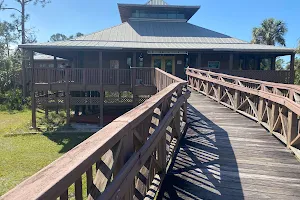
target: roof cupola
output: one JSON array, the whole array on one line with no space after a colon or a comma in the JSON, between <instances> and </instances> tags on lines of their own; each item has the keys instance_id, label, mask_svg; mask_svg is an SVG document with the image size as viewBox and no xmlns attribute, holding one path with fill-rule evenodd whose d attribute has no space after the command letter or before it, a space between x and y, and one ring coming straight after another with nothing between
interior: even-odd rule
<instances>
[{"instance_id":1,"label":"roof cupola","mask_svg":"<svg viewBox=\"0 0 300 200\"><path fill-rule=\"evenodd\" d=\"M200 6L186 6L170 5L165 2L166 1L160 0L151 0L144 4L118 4L120 14L122 22L133 21L187 21L199 10Z\"/></svg>"}]
</instances>

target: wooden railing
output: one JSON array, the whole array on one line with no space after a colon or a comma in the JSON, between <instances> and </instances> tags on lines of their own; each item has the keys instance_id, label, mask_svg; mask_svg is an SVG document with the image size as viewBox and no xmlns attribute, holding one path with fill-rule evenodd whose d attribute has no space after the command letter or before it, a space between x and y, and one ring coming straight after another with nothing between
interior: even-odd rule
<instances>
[{"instance_id":1,"label":"wooden railing","mask_svg":"<svg viewBox=\"0 0 300 200\"><path fill-rule=\"evenodd\" d=\"M155 73L156 77L155 82L159 89L158 93L139 106L118 118L111 123L46 167L7 193L2 198L6 200L17 199L61 199L117 199L150 198L154 197L160 186L175 150L183 133L187 123L187 99L191 93L187 89L187 82L177 78L159 69L155 69Z\"/></svg>"},{"instance_id":2,"label":"wooden railing","mask_svg":"<svg viewBox=\"0 0 300 200\"><path fill-rule=\"evenodd\" d=\"M136 80L140 80L138 84L149 85L154 86L154 76L155 68L136 68L126 69L90 68L68 68L64 69L48 68L36 68L32 69L27 67L26 72L26 78L27 82L32 81L32 74L34 74L34 82L37 84L56 84L61 83L70 82L70 84L78 84L97 85L101 84L108 85L130 85L131 81L132 75L136 75Z\"/></svg>"},{"instance_id":3,"label":"wooden railing","mask_svg":"<svg viewBox=\"0 0 300 200\"><path fill-rule=\"evenodd\" d=\"M188 68L186 71L189 87L211 98L245 116L258 122L284 143L294 152L296 156L300 158L300 135L299 131L300 101L300 86L260 81L233 76L196 69Z\"/></svg>"},{"instance_id":4,"label":"wooden railing","mask_svg":"<svg viewBox=\"0 0 300 200\"><path fill-rule=\"evenodd\" d=\"M290 77L291 73L289 70L282 70L278 71L272 70L229 70L215 69L210 70L217 73L221 73L229 75L242 77L245 78L254 79L258 80L267 81L279 83L291 83L291 81L292 81Z\"/></svg>"}]
</instances>

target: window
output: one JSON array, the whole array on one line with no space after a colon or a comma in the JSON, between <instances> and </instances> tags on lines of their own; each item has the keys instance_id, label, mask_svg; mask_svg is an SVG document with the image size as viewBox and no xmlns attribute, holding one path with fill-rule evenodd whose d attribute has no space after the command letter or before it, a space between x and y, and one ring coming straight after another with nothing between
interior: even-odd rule
<instances>
[{"instance_id":1,"label":"window","mask_svg":"<svg viewBox=\"0 0 300 200\"><path fill-rule=\"evenodd\" d=\"M220 61L208 61L208 68L213 69L220 69Z\"/></svg>"},{"instance_id":2,"label":"window","mask_svg":"<svg viewBox=\"0 0 300 200\"><path fill-rule=\"evenodd\" d=\"M176 11L171 11L169 12L168 13L168 19L176 19L177 18L177 14Z\"/></svg>"},{"instance_id":3,"label":"window","mask_svg":"<svg viewBox=\"0 0 300 200\"><path fill-rule=\"evenodd\" d=\"M158 18L161 19L167 19L167 13L163 12L159 12L158 14Z\"/></svg>"},{"instance_id":4,"label":"window","mask_svg":"<svg viewBox=\"0 0 300 200\"><path fill-rule=\"evenodd\" d=\"M144 61L143 54L140 54L139 59L138 65L139 67L143 67L144 63Z\"/></svg>"},{"instance_id":5,"label":"window","mask_svg":"<svg viewBox=\"0 0 300 200\"><path fill-rule=\"evenodd\" d=\"M179 11L156 11L140 10L136 10L132 12L132 18L144 18L161 19L185 19L185 14Z\"/></svg>"},{"instance_id":6,"label":"window","mask_svg":"<svg viewBox=\"0 0 300 200\"><path fill-rule=\"evenodd\" d=\"M129 57L127 59L127 66L128 68L132 67L132 59L133 58Z\"/></svg>"},{"instance_id":7,"label":"window","mask_svg":"<svg viewBox=\"0 0 300 200\"><path fill-rule=\"evenodd\" d=\"M110 69L119 69L119 60L110 60Z\"/></svg>"},{"instance_id":8,"label":"window","mask_svg":"<svg viewBox=\"0 0 300 200\"><path fill-rule=\"evenodd\" d=\"M177 15L177 19L185 19L185 15L183 14L179 14L179 12Z\"/></svg>"},{"instance_id":9,"label":"window","mask_svg":"<svg viewBox=\"0 0 300 200\"><path fill-rule=\"evenodd\" d=\"M145 11L141 10L139 13L139 17L142 18L147 18L148 16L148 15L147 11Z\"/></svg>"}]
</instances>

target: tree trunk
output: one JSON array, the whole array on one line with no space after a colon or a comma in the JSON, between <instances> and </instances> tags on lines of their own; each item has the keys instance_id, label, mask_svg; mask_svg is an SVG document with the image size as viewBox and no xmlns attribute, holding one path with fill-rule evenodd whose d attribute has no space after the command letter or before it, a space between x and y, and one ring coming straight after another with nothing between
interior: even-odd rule
<instances>
[{"instance_id":1,"label":"tree trunk","mask_svg":"<svg viewBox=\"0 0 300 200\"><path fill-rule=\"evenodd\" d=\"M23 89L22 87L23 91L23 97L25 98L27 95L26 82L27 82L26 78L25 65L25 52L23 48L22 50L22 74L23 82L22 80ZM25 44L25 39L26 41L25 34L25 4L24 0L23 0L19 3L21 3L22 10L21 11L21 24L22 28L21 26L22 36L22 44Z\"/></svg>"},{"instance_id":2,"label":"tree trunk","mask_svg":"<svg viewBox=\"0 0 300 200\"><path fill-rule=\"evenodd\" d=\"M21 19L22 33L22 44L25 44L25 39L26 41L25 34L25 4L24 0L22 0L21 5L22 9L21 13L22 11L21 15Z\"/></svg>"}]
</instances>

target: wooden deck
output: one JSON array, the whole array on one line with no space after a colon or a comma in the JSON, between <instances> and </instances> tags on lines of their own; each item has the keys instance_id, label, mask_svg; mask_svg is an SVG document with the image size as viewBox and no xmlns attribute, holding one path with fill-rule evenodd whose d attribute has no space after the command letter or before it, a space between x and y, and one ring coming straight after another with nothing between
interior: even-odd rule
<instances>
[{"instance_id":1,"label":"wooden deck","mask_svg":"<svg viewBox=\"0 0 300 200\"><path fill-rule=\"evenodd\" d=\"M300 164L293 154L277 139L273 136L259 124L223 106L209 98L193 91L189 100L188 117L189 126L186 135L182 140L176 156L171 165L169 172L164 180L158 199L270 199L300 199Z\"/></svg>"}]
</instances>

